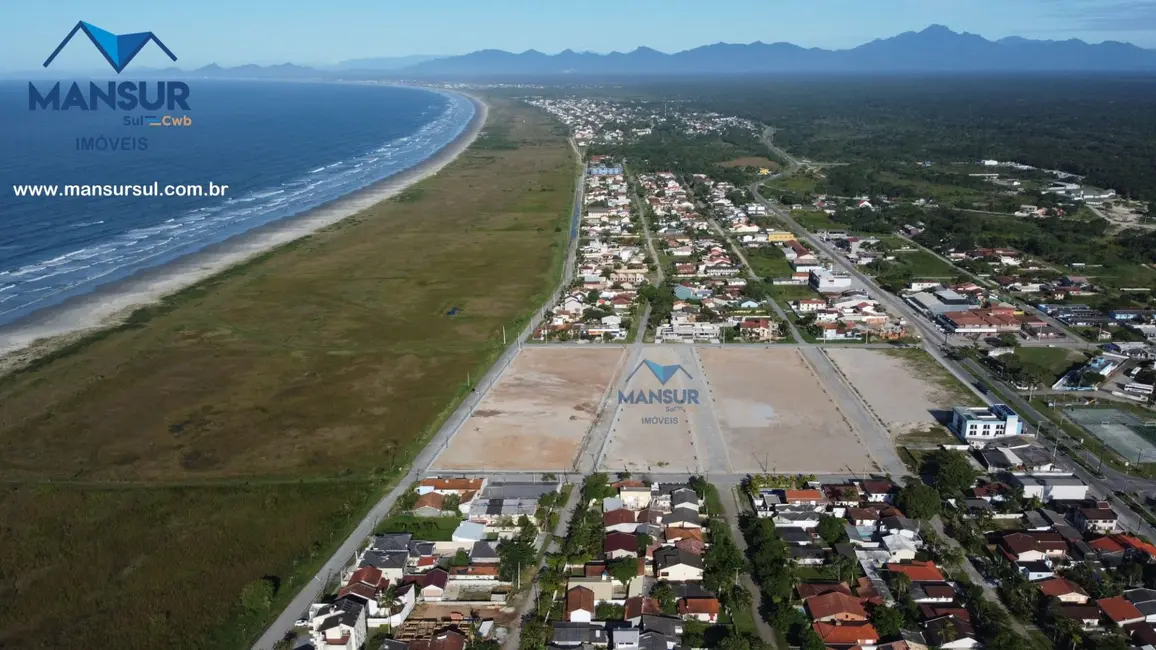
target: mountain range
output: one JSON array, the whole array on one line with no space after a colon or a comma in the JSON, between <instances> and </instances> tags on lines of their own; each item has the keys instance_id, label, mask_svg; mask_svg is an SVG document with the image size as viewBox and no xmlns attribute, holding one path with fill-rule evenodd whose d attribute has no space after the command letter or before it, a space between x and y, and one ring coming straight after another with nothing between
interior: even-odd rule
<instances>
[{"instance_id":1,"label":"mountain range","mask_svg":"<svg viewBox=\"0 0 1156 650\"><path fill-rule=\"evenodd\" d=\"M933 25L919 32L908 32L844 50L805 48L788 43L714 44L669 54L642 47L627 53L614 52L607 54L580 53L569 50L550 56L533 50L520 53L486 50L421 63L395 71L400 74L417 77L443 77L501 75L613 75L855 73L1106 71L1156 71L1156 51L1114 41L1092 44L1076 39L1053 41L1010 37L994 41L969 33L957 33L942 25Z\"/></svg>"}]
</instances>

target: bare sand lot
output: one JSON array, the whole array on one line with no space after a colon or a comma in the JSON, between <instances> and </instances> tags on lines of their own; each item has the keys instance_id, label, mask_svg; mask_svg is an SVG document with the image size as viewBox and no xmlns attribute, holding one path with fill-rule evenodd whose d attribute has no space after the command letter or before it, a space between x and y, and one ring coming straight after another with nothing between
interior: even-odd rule
<instances>
[{"instance_id":1,"label":"bare sand lot","mask_svg":"<svg viewBox=\"0 0 1156 650\"><path fill-rule=\"evenodd\" d=\"M605 471L684 471L698 473L700 462L695 430L703 407L690 404L618 403L618 390L626 393L666 389L677 391L698 391L703 403L707 400L705 386L697 371L692 349L688 346L656 346L646 346L641 357L631 357L615 387L610 408L614 409L601 465ZM677 370L663 383L643 361L667 367L676 365L685 370Z\"/></svg>"},{"instance_id":2,"label":"bare sand lot","mask_svg":"<svg viewBox=\"0 0 1156 650\"><path fill-rule=\"evenodd\" d=\"M759 471L815 473L819 474L857 472L874 465L867 450L823 385L797 349L736 348L699 348L698 354L710 385L714 408L734 471Z\"/></svg>"},{"instance_id":3,"label":"bare sand lot","mask_svg":"<svg viewBox=\"0 0 1156 650\"><path fill-rule=\"evenodd\" d=\"M526 347L520 352L452 439L448 448L434 463L434 468L469 470L548 470L568 468L572 463L583 438L596 418L607 387L621 364L625 351L621 348L592 348L572 348Z\"/></svg>"},{"instance_id":4,"label":"bare sand lot","mask_svg":"<svg viewBox=\"0 0 1156 650\"><path fill-rule=\"evenodd\" d=\"M952 407L957 404L970 404L973 400L967 397L965 387L954 387L949 384L950 377L937 381L914 356L883 350L847 348L826 348L827 356L848 381L873 413L885 424L893 437L931 430L948 418Z\"/></svg>"}]
</instances>

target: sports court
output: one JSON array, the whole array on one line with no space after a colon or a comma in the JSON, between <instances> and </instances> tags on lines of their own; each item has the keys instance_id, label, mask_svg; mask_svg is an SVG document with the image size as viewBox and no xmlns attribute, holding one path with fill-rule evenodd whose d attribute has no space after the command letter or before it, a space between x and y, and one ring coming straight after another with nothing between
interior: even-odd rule
<instances>
[{"instance_id":1,"label":"sports court","mask_svg":"<svg viewBox=\"0 0 1156 650\"><path fill-rule=\"evenodd\" d=\"M1156 462L1156 423L1156 415L1149 419L1142 419L1125 410L1113 408L1067 408L1064 413L1072 420L1082 426L1113 449L1129 462L1145 461Z\"/></svg>"}]
</instances>

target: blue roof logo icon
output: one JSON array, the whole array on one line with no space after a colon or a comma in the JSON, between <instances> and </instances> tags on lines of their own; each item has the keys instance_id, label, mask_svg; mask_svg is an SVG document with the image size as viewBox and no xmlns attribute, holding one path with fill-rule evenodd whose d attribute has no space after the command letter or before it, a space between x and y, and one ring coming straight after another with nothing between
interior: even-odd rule
<instances>
[{"instance_id":1,"label":"blue roof logo icon","mask_svg":"<svg viewBox=\"0 0 1156 650\"><path fill-rule=\"evenodd\" d=\"M644 360L626 379L627 384L639 370L644 367L648 368L655 377L664 387L680 370L688 379L693 379L692 375L678 364L670 365L664 365L648 360Z\"/></svg>"},{"instance_id":2,"label":"blue roof logo icon","mask_svg":"<svg viewBox=\"0 0 1156 650\"><path fill-rule=\"evenodd\" d=\"M83 31L117 73L121 72L149 42L154 42L174 62L178 58L151 32L123 34L114 34L81 20L76 25L42 65L47 68L55 58L79 31Z\"/></svg>"}]
</instances>

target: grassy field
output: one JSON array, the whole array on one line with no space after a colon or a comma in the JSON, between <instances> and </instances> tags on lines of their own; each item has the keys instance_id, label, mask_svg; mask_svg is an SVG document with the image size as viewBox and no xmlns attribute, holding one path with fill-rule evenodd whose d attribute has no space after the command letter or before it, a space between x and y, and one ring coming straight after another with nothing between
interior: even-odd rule
<instances>
[{"instance_id":1,"label":"grassy field","mask_svg":"<svg viewBox=\"0 0 1156 650\"><path fill-rule=\"evenodd\" d=\"M0 582L10 599L0 647L91 648L116 638L120 648L244 648L276 608L251 614L238 609L240 586L268 575L288 584L309 574L466 392L466 372L479 376L501 350L501 327L515 333L552 289L564 255L575 177L574 157L561 132L544 114L525 105L494 101L485 139L418 189L170 298L158 306L138 312L129 325L89 339L24 372L0 380L0 478L14 486L3 495L1 571L20 566L19 579ZM72 491L36 486L60 479L78 484Z\"/></svg>"},{"instance_id":2,"label":"grassy field","mask_svg":"<svg viewBox=\"0 0 1156 650\"><path fill-rule=\"evenodd\" d=\"M453 532L462 521L462 517L452 516L428 517L421 517L410 515L396 515L386 519L379 523L376 529L376 533L411 533L418 539L429 541L451 541Z\"/></svg>"},{"instance_id":3,"label":"grassy field","mask_svg":"<svg viewBox=\"0 0 1156 650\"><path fill-rule=\"evenodd\" d=\"M902 264L904 268L909 270L914 278L922 278L933 279L940 278L951 279L961 274L960 270L938 258L934 255L924 250L896 252L896 261Z\"/></svg>"},{"instance_id":4,"label":"grassy field","mask_svg":"<svg viewBox=\"0 0 1156 650\"><path fill-rule=\"evenodd\" d=\"M776 246L765 246L763 247L744 250L744 254L752 269L758 276L769 279L781 277L789 277L793 271L782 250Z\"/></svg>"},{"instance_id":5,"label":"grassy field","mask_svg":"<svg viewBox=\"0 0 1156 650\"><path fill-rule=\"evenodd\" d=\"M792 210L789 215L807 230L813 232L827 230L847 230L844 226L833 220L827 213L817 210Z\"/></svg>"},{"instance_id":6,"label":"grassy field","mask_svg":"<svg viewBox=\"0 0 1156 650\"><path fill-rule=\"evenodd\" d=\"M1076 363L1084 360L1085 356L1077 351L1064 348L1032 347L1021 347L1016 349L1014 354L1023 364L1038 366L1047 370L1051 375L1050 379L1045 378L1045 383L1049 384L1053 383Z\"/></svg>"}]
</instances>

